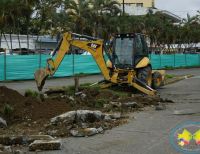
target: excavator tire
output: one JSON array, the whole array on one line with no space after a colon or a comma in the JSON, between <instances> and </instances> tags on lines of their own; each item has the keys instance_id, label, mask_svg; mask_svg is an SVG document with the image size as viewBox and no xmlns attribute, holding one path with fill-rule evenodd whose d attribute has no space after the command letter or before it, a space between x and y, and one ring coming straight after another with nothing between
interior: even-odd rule
<instances>
[{"instance_id":1,"label":"excavator tire","mask_svg":"<svg viewBox=\"0 0 200 154\"><path fill-rule=\"evenodd\" d=\"M154 72L152 76L152 88L157 89L161 87L163 83L162 78L162 77L161 73L157 72Z\"/></svg>"},{"instance_id":2,"label":"excavator tire","mask_svg":"<svg viewBox=\"0 0 200 154\"><path fill-rule=\"evenodd\" d=\"M152 70L151 66L146 66L146 67L138 69L137 74L137 78L141 81L145 83L149 86L151 87L152 85Z\"/></svg>"}]
</instances>

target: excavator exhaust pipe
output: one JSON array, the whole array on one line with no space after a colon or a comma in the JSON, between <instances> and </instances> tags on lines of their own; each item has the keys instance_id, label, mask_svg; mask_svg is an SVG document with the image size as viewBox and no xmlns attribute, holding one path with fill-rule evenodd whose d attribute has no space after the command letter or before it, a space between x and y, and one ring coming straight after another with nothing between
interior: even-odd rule
<instances>
[{"instance_id":1,"label":"excavator exhaust pipe","mask_svg":"<svg viewBox=\"0 0 200 154\"><path fill-rule=\"evenodd\" d=\"M47 71L46 73L46 69L41 69L37 70L34 74L34 75L37 87L39 91L42 91L43 87L45 83L45 81L48 76Z\"/></svg>"}]
</instances>

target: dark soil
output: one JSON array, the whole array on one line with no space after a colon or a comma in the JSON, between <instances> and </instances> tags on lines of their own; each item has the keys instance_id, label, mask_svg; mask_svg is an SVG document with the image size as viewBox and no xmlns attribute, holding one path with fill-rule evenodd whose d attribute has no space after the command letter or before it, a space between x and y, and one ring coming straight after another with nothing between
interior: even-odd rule
<instances>
[{"instance_id":1,"label":"dark soil","mask_svg":"<svg viewBox=\"0 0 200 154\"><path fill-rule=\"evenodd\" d=\"M110 89L100 89L97 87L83 87L79 89L81 91L80 95L73 96L72 93L75 93L71 90L61 89L54 90L51 90L46 93L49 97L42 101L36 97L26 97L20 94L16 91L5 87L0 87L0 117L2 117L7 121L8 127L4 129L0 129L0 134L36 134L40 133L44 134L48 134L47 132L51 130L58 130L58 136L69 136L68 126L62 126L62 124L57 126L49 126L50 119L56 116L68 111L80 109L99 110L103 112L116 112L126 113L139 110L145 106L156 105L160 102L163 103L167 102L172 103L168 100L164 100L158 97L159 96L154 97L138 94L132 95L132 92L125 91L124 88L122 91ZM91 122L91 126L102 126L108 129L124 123L124 120L118 120L111 123L101 122L96 124ZM137 107L131 108L114 107L110 106L110 101L122 103L121 104L129 102L137 102ZM69 126L72 127L77 127L76 123L75 126Z\"/></svg>"},{"instance_id":2,"label":"dark soil","mask_svg":"<svg viewBox=\"0 0 200 154\"><path fill-rule=\"evenodd\" d=\"M70 110L69 104L66 103L66 100L61 100L63 99L57 100L47 99L43 102L42 103L39 99L32 97L25 97L17 92L17 91L10 89L6 87L0 87L0 115L8 121L8 125L9 123L13 123L27 121L34 121L44 119L48 119L65 112ZM10 115L6 115L4 109L5 111L5 106L9 106L14 109L8 114Z\"/></svg>"}]
</instances>

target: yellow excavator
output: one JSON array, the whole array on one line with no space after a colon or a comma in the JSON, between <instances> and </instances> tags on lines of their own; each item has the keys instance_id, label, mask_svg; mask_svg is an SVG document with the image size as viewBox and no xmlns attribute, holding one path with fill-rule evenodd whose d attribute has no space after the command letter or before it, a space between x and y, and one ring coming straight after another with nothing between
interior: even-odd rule
<instances>
[{"instance_id":1,"label":"yellow excavator","mask_svg":"<svg viewBox=\"0 0 200 154\"><path fill-rule=\"evenodd\" d=\"M147 44L145 40L145 36L143 34L133 33L121 34L117 34L108 42L104 42L104 40L85 35L75 34L77 33L65 32L57 48L53 53L53 58L48 59L46 68L43 68L36 71L34 75L38 89L41 91L43 87L48 76L53 76L57 70L63 59L66 54L70 52L71 47L76 47L89 52L92 55L103 75L105 80L101 83L104 88L114 85L124 85L131 86L144 93L148 95L155 95L157 91L153 89L152 86L156 88L160 86L163 80L163 74L158 71L152 71L152 67L150 61L148 57L148 49Z\"/></svg>"}]
</instances>

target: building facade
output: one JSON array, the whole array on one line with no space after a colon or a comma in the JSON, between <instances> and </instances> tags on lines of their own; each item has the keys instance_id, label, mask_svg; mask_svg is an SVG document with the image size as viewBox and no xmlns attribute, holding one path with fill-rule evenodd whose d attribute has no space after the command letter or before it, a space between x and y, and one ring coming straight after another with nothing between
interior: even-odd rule
<instances>
[{"instance_id":1,"label":"building facade","mask_svg":"<svg viewBox=\"0 0 200 154\"><path fill-rule=\"evenodd\" d=\"M154 0L119 0L119 1L123 6L123 2L124 2L124 6L127 7L142 7L149 8L153 8L155 3Z\"/></svg>"}]
</instances>

